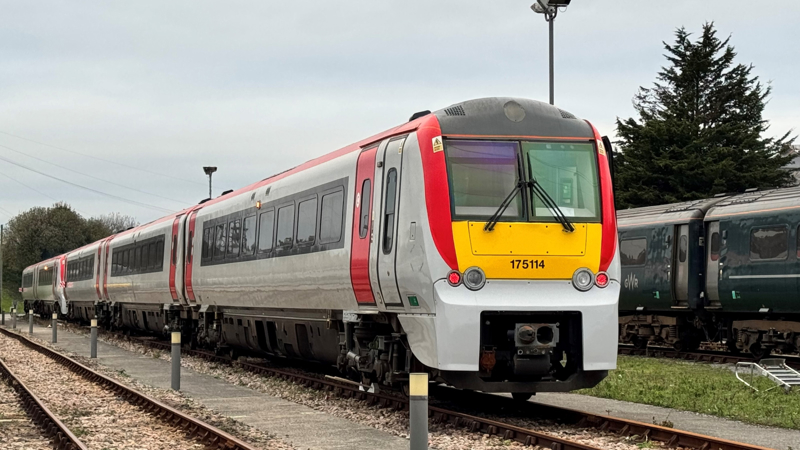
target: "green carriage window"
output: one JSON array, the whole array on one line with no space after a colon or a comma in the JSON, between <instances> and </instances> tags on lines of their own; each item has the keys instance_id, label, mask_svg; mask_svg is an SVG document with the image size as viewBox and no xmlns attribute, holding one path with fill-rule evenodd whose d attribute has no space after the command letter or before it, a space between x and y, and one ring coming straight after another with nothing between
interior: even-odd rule
<instances>
[{"instance_id":1,"label":"green carriage window","mask_svg":"<svg viewBox=\"0 0 800 450\"><path fill-rule=\"evenodd\" d=\"M786 259L788 255L788 237L789 235L787 226L773 226L771 227L765 227L755 228L751 230L750 246L750 260L773 260Z\"/></svg>"},{"instance_id":2,"label":"green carriage window","mask_svg":"<svg viewBox=\"0 0 800 450\"><path fill-rule=\"evenodd\" d=\"M647 240L643 237L638 239L629 239L620 241L620 248L621 266L637 266L644 265L646 261Z\"/></svg>"}]
</instances>

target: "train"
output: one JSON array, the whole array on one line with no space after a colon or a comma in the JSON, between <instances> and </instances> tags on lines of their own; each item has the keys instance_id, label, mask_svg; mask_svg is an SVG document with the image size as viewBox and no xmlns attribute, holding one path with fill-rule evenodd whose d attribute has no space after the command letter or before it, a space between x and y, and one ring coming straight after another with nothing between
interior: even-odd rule
<instances>
[{"instance_id":1,"label":"train","mask_svg":"<svg viewBox=\"0 0 800 450\"><path fill-rule=\"evenodd\" d=\"M181 332L186 343L223 352L242 352L323 363L366 385L402 387L411 372L427 372L432 380L465 389L509 393L522 400L539 391L567 391L596 385L616 366L618 309L621 275L609 159L610 143L590 123L549 104L521 98L488 98L465 101L440 110L415 113L406 123L247 186L24 269L22 299L35 313L83 322L95 318L105 327L153 333Z\"/></svg>"},{"instance_id":2,"label":"train","mask_svg":"<svg viewBox=\"0 0 800 450\"><path fill-rule=\"evenodd\" d=\"M794 353L800 349L800 187L762 190L751 189L743 193L672 204L623 210L617 212L619 232L622 279L619 319L620 340L642 348L650 344L671 346L679 350L695 350L703 342L715 343L720 348L736 353L746 351L759 360L773 352Z\"/></svg>"}]
</instances>

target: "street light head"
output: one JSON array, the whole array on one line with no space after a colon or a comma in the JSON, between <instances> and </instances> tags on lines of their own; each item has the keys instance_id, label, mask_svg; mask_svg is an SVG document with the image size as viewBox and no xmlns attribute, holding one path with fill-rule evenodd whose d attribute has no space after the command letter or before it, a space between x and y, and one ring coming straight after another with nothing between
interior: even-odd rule
<instances>
[{"instance_id":1,"label":"street light head","mask_svg":"<svg viewBox=\"0 0 800 450\"><path fill-rule=\"evenodd\" d=\"M551 14L555 13L556 9L560 7L567 7L571 2L571 0L538 0L530 7L533 11L539 14L544 14L546 13Z\"/></svg>"},{"instance_id":2,"label":"street light head","mask_svg":"<svg viewBox=\"0 0 800 450\"><path fill-rule=\"evenodd\" d=\"M211 174L216 172L217 171L217 167L205 166L207 167L203 167L203 169L206 175L211 175Z\"/></svg>"}]
</instances>

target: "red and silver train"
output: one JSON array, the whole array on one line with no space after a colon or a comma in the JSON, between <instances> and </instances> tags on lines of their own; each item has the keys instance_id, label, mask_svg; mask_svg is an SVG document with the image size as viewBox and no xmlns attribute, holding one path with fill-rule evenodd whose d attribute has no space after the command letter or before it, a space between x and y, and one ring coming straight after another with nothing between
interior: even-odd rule
<instances>
[{"instance_id":1,"label":"red and silver train","mask_svg":"<svg viewBox=\"0 0 800 450\"><path fill-rule=\"evenodd\" d=\"M537 391L564 391L596 385L616 365L618 299L620 274L614 204L606 143L591 124L553 106L527 99L489 98L463 102L438 111L416 113L409 122L256 183L25 269L23 299L40 315L56 311L66 319L85 320L96 317L106 326L153 332L180 331L196 345L224 350L234 349L332 364L354 379L368 383L399 384L413 371L428 371L433 379L463 388L514 393L522 399Z\"/></svg>"}]
</instances>

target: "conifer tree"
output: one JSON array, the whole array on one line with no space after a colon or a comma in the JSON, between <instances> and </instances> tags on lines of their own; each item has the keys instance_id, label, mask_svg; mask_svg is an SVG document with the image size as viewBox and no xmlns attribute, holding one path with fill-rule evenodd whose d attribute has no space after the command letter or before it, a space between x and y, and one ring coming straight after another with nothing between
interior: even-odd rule
<instances>
[{"instance_id":1,"label":"conifer tree","mask_svg":"<svg viewBox=\"0 0 800 450\"><path fill-rule=\"evenodd\" d=\"M749 188L769 188L785 186L792 182L791 174L782 168L791 160L789 153L793 140L788 133L777 139L764 136L770 125L762 116L771 88L763 85L752 73L753 66L734 63L736 54L727 37L723 42L717 37L713 22L703 25L702 34L695 42L684 28L676 29L674 45L664 43L668 64L657 74L657 80L651 88L641 87L632 101L639 118L617 119L617 131L621 153L615 157L618 208L655 205L710 197L719 193L741 192Z\"/></svg>"}]
</instances>

